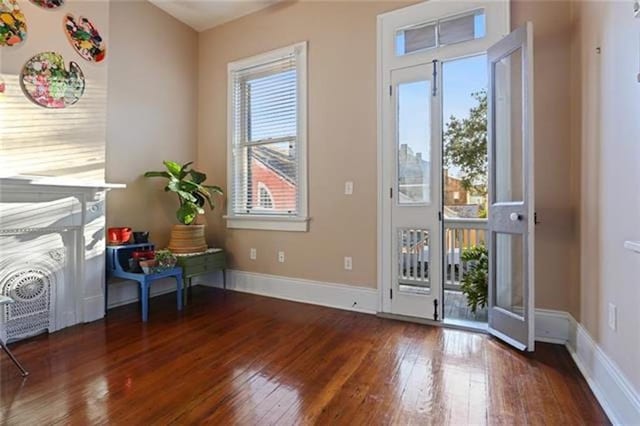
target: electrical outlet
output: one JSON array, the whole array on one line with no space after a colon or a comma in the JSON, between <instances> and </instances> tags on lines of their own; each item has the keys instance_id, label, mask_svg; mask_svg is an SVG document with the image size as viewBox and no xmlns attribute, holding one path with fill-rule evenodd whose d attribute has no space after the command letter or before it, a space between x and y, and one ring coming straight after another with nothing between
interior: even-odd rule
<instances>
[{"instance_id":1,"label":"electrical outlet","mask_svg":"<svg viewBox=\"0 0 640 426\"><path fill-rule=\"evenodd\" d=\"M609 303L608 316L608 324L610 329L614 331L616 331L617 327L617 307L613 303Z\"/></svg>"},{"instance_id":2,"label":"electrical outlet","mask_svg":"<svg viewBox=\"0 0 640 426\"><path fill-rule=\"evenodd\" d=\"M346 181L345 184L345 192L344 190L345 195L352 195L353 193L353 189L354 185L352 181Z\"/></svg>"},{"instance_id":3,"label":"electrical outlet","mask_svg":"<svg viewBox=\"0 0 640 426\"><path fill-rule=\"evenodd\" d=\"M283 263L285 262L285 255L284 251L279 251L278 254L278 262Z\"/></svg>"},{"instance_id":4,"label":"electrical outlet","mask_svg":"<svg viewBox=\"0 0 640 426\"><path fill-rule=\"evenodd\" d=\"M352 257L344 257L344 269L347 270L352 270Z\"/></svg>"},{"instance_id":5,"label":"electrical outlet","mask_svg":"<svg viewBox=\"0 0 640 426\"><path fill-rule=\"evenodd\" d=\"M256 248L251 248L250 251L250 259L252 260L256 260L257 256L257 252Z\"/></svg>"}]
</instances>

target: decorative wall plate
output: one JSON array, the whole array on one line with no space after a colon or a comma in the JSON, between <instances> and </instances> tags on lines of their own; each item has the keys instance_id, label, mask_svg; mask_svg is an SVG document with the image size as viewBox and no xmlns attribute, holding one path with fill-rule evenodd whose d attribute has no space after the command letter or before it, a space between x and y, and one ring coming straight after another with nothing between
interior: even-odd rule
<instances>
[{"instance_id":1,"label":"decorative wall plate","mask_svg":"<svg viewBox=\"0 0 640 426\"><path fill-rule=\"evenodd\" d=\"M81 16L77 19L71 14L65 15L65 29L69 40L71 44L80 55L86 60L92 62L100 62L105 58L106 50L103 40L95 26L89 19Z\"/></svg>"},{"instance_id":2,"label":"decorative wall plate","mask_svg":"<svg viewBox=\"0 0 640 426\"><path fill-rule=\"evenodd\" d=\"M27 35L27 28L25 16L17 4L16 0L0 0L0 46L14 46L23 42Z\"/></svg>"},{"instance_id":3,"label":"decorative wall plate","mask_svg":"<svg viewBox=\"0 0 640 426\"><path fill-rule=\"evenodd\" d=\"M0 98L3 94L4 95L6 88L5 82L2 76L0 76Z\"/></svg>"},{"instance_id":4,"label":"decorative wall plate","mask_svg":"<svg viewBox=\"0 0 640 426\"><path fill-rule=\"evenodd\" d=\"M42 8L47 9L55 9L61 7L64 3L65 0L31 0L32 3Z\"/></svg>"},{"instance_id":5,"label":"decorative wall plate","mask_svg":"<svg viewBox=\"0 0 640 426\"><path fill-rule=\"evenodd\" d=\"M44 52L36 55L27 61L22 70L20 77L21 86L25 95L36 104L48 108L64 108L78 102L84 92L85 82L84 76L79 66L74 62L69 62L69 70L65 68L64 58L56 52Z\"/></svg>"}]
</instances>

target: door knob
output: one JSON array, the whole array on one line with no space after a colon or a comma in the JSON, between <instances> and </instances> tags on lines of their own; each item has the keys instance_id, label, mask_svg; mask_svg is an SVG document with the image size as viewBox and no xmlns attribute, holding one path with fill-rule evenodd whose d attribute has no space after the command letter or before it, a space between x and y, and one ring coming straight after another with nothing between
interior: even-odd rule
<instances>
[{"instance_id":1,"label":"door knob","mask_svg":"<svg viewBox=\"0 0 640 426\"><path fill-rule=\"evenodd\" d=\"M510 220L515 222L521 220L522 216L519 214L514 212L510 214Z\"/></svg>"}]
</instances>

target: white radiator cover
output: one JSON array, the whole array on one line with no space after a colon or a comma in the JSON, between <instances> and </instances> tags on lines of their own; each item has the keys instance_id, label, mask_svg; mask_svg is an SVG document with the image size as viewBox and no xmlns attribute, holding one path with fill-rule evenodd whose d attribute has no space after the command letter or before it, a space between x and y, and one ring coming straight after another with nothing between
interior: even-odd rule
<instances>
[{"instance_id":1,"label":"white radiator cover","mask_svg":"<svg viewBox=\"0 0 640 426\"><path fill-rule=\"evenodd\" d=\"M111 187L122 187L117 185L63 182L36 178L0 178L0 293L12 297L16 303L4 307L0 313L0 337L9 341L18 340L44 332L52 332L75 324L94 321L104 316L104 296L105 274L104 258L105 244L105 193Z\"/></svg>"}]
</instances>

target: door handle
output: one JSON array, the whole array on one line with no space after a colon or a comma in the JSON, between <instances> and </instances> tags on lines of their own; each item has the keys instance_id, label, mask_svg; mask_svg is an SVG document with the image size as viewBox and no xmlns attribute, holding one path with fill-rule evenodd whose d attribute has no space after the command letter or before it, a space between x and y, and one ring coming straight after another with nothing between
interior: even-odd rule
<instances>
[{"instance_id":1,"label":"door handle","mask_svg":"<svg viewBox=\"0 0 640 426\"><path fill-rule=\"evenodd\" d=\"M511 221L515 222L521 220L523 216L515 212L512 212L509 217Z\"/></svg>"}]
</instances>

